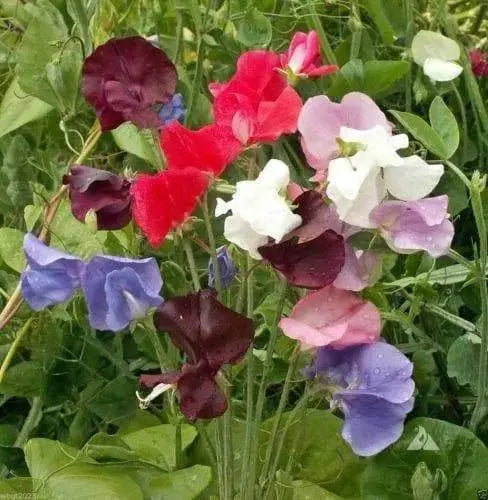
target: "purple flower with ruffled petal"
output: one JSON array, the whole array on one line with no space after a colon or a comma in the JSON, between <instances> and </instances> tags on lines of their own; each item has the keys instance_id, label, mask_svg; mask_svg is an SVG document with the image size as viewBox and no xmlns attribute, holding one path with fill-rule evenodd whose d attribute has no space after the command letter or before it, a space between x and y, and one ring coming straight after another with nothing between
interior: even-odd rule
<instances>
[{"instance_id":1,"label":"purple flower with ruffled petal","mask_svg":"<svg viewBox=\"0 0 488 500\"><path fill-rule=\"evenodd\" d=\"M404 420L413 407L414 401L413 395L415 387L412 377L413 366L406 356L389 344L380 341L370 344L349 347L338 351L328 347L318 349L317 358L307 372L310 377L323 378L333 389L332 407L339 407L343 411L345 419L342 435L357 455L364 456L375 455L399 439L403 431Z\"/></svg>"},{"instance_id":2,"label":"purple flower with ruffled petal","mask_svg":"<svg viewBox=\"0 0 488 500\"><path fill-rule=\"evenodd\" d=\"M95 212L97 219L97 228L103 230L115 230L125 227L132 219L131 206L131 197L130 193L131 181L107 171L75 164L70 169L69 173L63 177L63 183L68 185L72 212L75 218L84 223L87 213L91 210Z\"/></svg>"},{"instance_id":3,"label":"purple flower with ruffled petal","mask_svg":"<svg viewBox=\"0 0 488 500\"><path fill-rule=\"evenodd\" d=\"M399 253L412 253L420 250L424 250L434 257L438 257L447 253L451 245L454 234L454 226L448 218L448 198L445 194L437 197L427 198L416 201L385 201L370 213L370 220L378 225L383 236L390 247Z\"/></svg>"},{"instance_id":4,"label":"purple flower with ruffled petal","mask_svg":"<svg viewBox=\"0 0 488 500\"><path fill-rule=\"evenodd\" d=\"M217 249L217 255L216 255L219 268L220 274L221 283L223 288L227 288L235 277L237 273L237 269L235 264L232 259L228 251L227 247L223 246ZM209 288L213 288L215 285L215 280L216 280L212 261L210 258L208 265L208 284Z\"/></svg>"},{"instance_id":5,"label":"purple flower with ruffled petal","mask_svg":"<svg viewBox=\"0 0 488 500\"><path fill-rule=\"evenodd\" d=\"M87 301L90 325L95 329L117 331L122 330L134 319L143 318L149 308L159 306L163 301L159 294L163 283L155 258L136 260L126 258L109 256L96 256L87 264L82 277L82 287Z\"/></svg>"},{"instance_id":6,"label":"purple flower with ruffled petal","mask_svg":"<svg viewBox=\"0 0 488 500\"><path fill-rule=\"evenodd\" d=\"M32 234L29 233L25 235L23 247L28 266L22 274L21 281L21 290L24 298L33 310L38 311L51 305L64 302L71 298L80 286L80 278L86 264L78 258L46 245Z\"/></svg>"},{"instance_id":7,"label":"purple flower with ruffled petal","mask_svg":"<svg viewBox=\"0 0 488 500\"><path fill-rule=\"evenodd\" d=\"M164 125L171 123L174 121L180 120L184 117L186 113L186 109L183 104L183 95L178 93L173 96L170 102L162 106L158 114Z\"/></svg>"}]
</instances>

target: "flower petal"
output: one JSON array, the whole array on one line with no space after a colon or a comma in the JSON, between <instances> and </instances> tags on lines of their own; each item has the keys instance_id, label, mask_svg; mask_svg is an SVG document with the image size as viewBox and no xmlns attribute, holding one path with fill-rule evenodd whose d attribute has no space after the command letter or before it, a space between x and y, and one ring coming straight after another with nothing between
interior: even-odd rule
<instances>
[{"instance_id":1,"label":"flower petal","mask_svg":"<svg viewBox=\"0 0 488 500\"><path fill-rule=\"evenodd\" d=\"M404 165L400 167L388 167L383 169L383 174L387 189L395 197L405 201L416 200L423 198L431 192L438 183L444 172L444 166L441 164L429 164L417 155L415 155L404 158Z\"/></svg>"},{"instance_id":2,"label":"flower petal","mask_svg":"<svg viewBox=\"0 0 488 500\"><path fill-rule=\"evenodd\" d=\"M444 61L454 61L460 59L460 49L457 42L437 32L422 30L415 35L412 41L412 45L411 49L414 60L418 65L423 66L425 62L428 58L435 58Z\"/></svg>"},{"instance_id":3,"label":"flower petal","mask_svg":"<svg viewBox=\"0 0 488 500\"><path fill-rule=\"evenodd\" d=\"M230 215L225 219L224 228L224 237L230 242L235 244L240 248L248 252L251 257L257 260L261 260L261 256L258 251L258 248L264 245L268 242L268 236L262 235L256 232L247 221L238 216Z\"/></svg>"},{"instance_id":4,"label":"flower petal","mask_svg":"<svg viewBox=\"0 0 488 500\"><path fill-rule=\"evenodd\" d=\"M203 171L191 167L181 169L169 169L154 175L143 174L137 177L132 186L131 191L133 198L133 216L136 223L146 235L151 245L156 246L161 244L169 231L186 220L196 207L199 197L203 195L208 185L208 178Z\"/></svg>"},{"instance_id":5,"label":"flower petal","mask_svg":"<svg viewBox=\"0 0 488 500\"><path fill-rule=\"evenodd\" d=\"M423 68L424 74L433 80L443 82L450 81L458 77L463 71L463 67L456 63L435 58L429 58L424 61Z\"/></svg>"}]
</instances>

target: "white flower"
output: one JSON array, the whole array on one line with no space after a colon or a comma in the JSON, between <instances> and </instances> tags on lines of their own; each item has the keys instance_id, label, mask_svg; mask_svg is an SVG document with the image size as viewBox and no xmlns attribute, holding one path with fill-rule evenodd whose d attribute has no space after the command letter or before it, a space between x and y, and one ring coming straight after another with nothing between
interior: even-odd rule
<instances>
[{"instance_id":1,"label":"white flower","mask_svg":"<svg viewBox=\"0 0 488 500\"><path fill-rule=\"evenodd\" d=\"M351 157L334 159L329 163L327 194L336 206L340 219L352 225L366 228L375 226L369 219L369 213L380 204L388 192L397 198L406 201L418 200L430 193L440 180L444 170L441 164L430 165L417 156L403 158L397 154L396 150L408 147L408 137L404 134L392 136L381 127L375 127L365 131L343 128L341 130L341 139L351 142L358 142L364 148Z\"/></svg>"},{"instance_id":2,"label":"white flower","mask_svg":"<svg viewBox=\"0 0 488 500\"><path fill-rule=\"evenodd\" d=\"M420 30L413 39L411 48L414 61L419 65L423 67L424 74L436 81L450 81L462 74L463 68L455 62L460 58L460 49L458 44L453 40L439 33L425 30Z\"/></svg>"},{"instance_id":3,"label":"white flower","mask_svg":"<svg viewBox=\"0 0 488 500\"><path fill-rule=\"evenodd\" d=\"M246 251L255 259L262 259L257 249L268 242L268 236L279 242L287 234L301 224L302 220L300 216L293 213L280 191L285 189L290 182L288 166L280 160L272 159L266 165L255 181L241 181L236 184L236 191L229 203L218 198L215 215L220 216L231 210L232 214L226 218L224 226L224 237Z\"/></svg>"}]
</instances>

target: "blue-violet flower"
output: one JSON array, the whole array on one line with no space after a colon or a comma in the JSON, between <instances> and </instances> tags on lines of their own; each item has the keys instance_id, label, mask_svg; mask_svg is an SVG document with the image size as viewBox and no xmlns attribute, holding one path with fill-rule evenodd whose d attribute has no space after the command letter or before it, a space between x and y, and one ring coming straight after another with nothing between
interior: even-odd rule
<instances>
[{"instance_id":1,"label":"blue-violet flower","mask_svg":"<svg viewBox=\"0 0 488 500\"><path fill-rule=\"evenodd\" d=\"M223 246L218 248L216 254L218 266L219 267L221 283L223 288L227 288L231 284L237 273L237 268L228 251L227 247ZM214 271L212 259L210 259L208 265L208 284L209 288L214 288L216 279Z\"/></svg>"}]
</instances>

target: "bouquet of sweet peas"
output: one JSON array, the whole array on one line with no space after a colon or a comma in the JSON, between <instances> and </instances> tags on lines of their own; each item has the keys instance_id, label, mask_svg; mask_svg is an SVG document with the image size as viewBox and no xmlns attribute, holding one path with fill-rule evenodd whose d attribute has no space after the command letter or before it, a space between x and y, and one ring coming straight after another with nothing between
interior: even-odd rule
<instances>
[{"instance_id":1,"label":"bouquet of sweet peas","mask_svg":"<svg viewBox=\"0 0 488 500\"><path fill-rule=\"evenodd\" d=\"M185 420L197 426L213 459L221 498L271 498L282 473L283 446L288 428L310 407L318 406L341 416L341 435L354 454L363 457L377 455L402 436L404 422L416 403L412 361L381 336L382 314L367 291L382 277L388 255L424 252L435 258L448 255L455 231L448 212L449 196L436 190L446 166L417 153L408 133L416 132L400 113L393 123L371 97L362 92L350 91L338 103L323 94L303 99L298 90L301 80L331 78L340 68L323 60L317 31L295 33L284 53L256 49L238 55L234 73L227 81L211 83L213 122L195 130L189 127L186 118L191 107L178 92L178 75L175 65L154 42L138 36L111 39L98 47L83 61L82 92L97 117L81 155L65 175L59 193L49 202L40 234L26 233L23 248L27 262L18 288L0 315L0 327L6 326L24 300L35 312L70 300L80 292L85 299L91 328L101 332L119 332L152 318L160 368L139 374L139 390L133 394L141 409L170 411L178 426ZM185 270L194 288L181 295L163 293L164 274L156 257L97 255L88 260L48 245L51 222L63 196L69 196L73 216L95 230L119 230L133 223L154 249L170 241L186 260ZM123 175L84 164L101 135L127 122L150 131L157 144L158 171ZM439 33L421 31L412 42L412 57L432 81L451 81L461 74L458 45ZM264 424L267 391L272 375L273 357L281 340L289 349L287 372L273 419ZM255 275L264 271L277 295L272 307L273 322L263 325L254 303ZM304 156L308 169L298 173L274 153L283 136L296 137L297 154ZM236 401L246 437L237 467L233 453L233 417ZM195 249L208 255L208 266L203 274L195 262ZM242 394L236 395L235 376L246 380ZM176 355L178 366L168 362L163 344ZM194 228L203 219L205 238L196 237ZM302 381L300 394L290 391L294 379Z\"/></svg>"}]
</instances>

